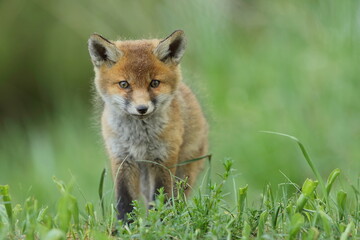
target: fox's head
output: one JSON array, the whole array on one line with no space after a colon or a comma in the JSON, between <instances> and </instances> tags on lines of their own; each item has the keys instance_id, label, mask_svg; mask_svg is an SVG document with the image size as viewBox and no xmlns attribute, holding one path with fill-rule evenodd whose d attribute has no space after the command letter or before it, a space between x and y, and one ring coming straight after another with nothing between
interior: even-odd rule
<instances>
[{"instance_id":1,"label":"fox's head","mask_svg":"<svg viewBox=\"0 0 360 240\"><path fill-rule=\"evenodd\" d=\"M88 47L95 71L95 82L96 88L105 103L120 112L142 118L149 116L153 113L169 105L181 79L181 74L179 68L179 63L183 55L186 43L183 31L179 30L174 32L166 38L162 40L155 39L151 40L113 41L108 40L97 34L92 34L88 42Z\"/></svg>"}]
</instances>

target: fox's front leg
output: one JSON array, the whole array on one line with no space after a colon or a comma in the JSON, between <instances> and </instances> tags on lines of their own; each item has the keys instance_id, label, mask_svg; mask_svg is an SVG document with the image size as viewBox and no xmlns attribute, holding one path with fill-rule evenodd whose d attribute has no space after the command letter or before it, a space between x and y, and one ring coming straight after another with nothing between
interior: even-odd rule
<instances>
[{"instance_id":1,"label":"fox's front leg","mask_svg":"<svg viewBox=\"0 0 360 240\"><path fill-rule=\"evenodd\" d=\"M133 200L138 199L140 192L139 180L139 176L140 172L138 164L129 161L123 160L125 161L112 160L112 166L113 176L115 185L116 201L116 207L119 220L126 220L126 214L132 211L133 207L131 204Z\"/></svg>"},{"instance_id":2,"label":"fox's front leg","mask_svg":"<svg viewBox=\"0 0 360 240\"><path fill-rule=\"evenodd\" d=\"M155 166L154 170L155 174L155 193L153 197L153 201L155 198L155 196L160 188L164 188L164 192L167 196L167 198L175 197L176 195L175 184L176 180L175 176L176 172L176 165L178 161L178 155L176 154L171 155L166 161L162 162Z\"/></svg>"},{"instance_id":3,"label":"fox's front leg","mask_svg":"<svg viewBox=\"0 0 360 240\"><path fill-rule=\"evenodd\" d=\"M155 188L154 199L159 189L163 187L168 199L175 196L177 192L175 188L176 175L177 165L179 160L180 146L182 145L184 129L181 124L182 120L180 119L179 115L173 115L174 119L172 120L179 125L168 125L164 131L161 137L164 142L168 143L167 153L167 157L163 159L154 159L158 164L155 165ZM173 110L174 109L179 106L173 106Z\"/></svg>"}]
</instances>

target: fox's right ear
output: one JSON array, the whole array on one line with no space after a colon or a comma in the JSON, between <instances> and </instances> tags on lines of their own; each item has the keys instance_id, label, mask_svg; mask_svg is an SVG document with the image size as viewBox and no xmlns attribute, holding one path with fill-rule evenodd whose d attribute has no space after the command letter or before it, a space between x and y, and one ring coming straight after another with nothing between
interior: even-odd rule
<instances>
[{"instance_id":1,"label":"fox's right ear","mask_svg":"<svg viewBox=\"0 0 360 240\"><path fill-rule=\"evenodd\" d=\"M104 64L106 64L110 66L117 62L122 55L121 51L115 46L115 44L100 35L96 34L92 34L89 39L88 42L88 47L91 59L94 65L94 66L99 67Z\"/></svg>"}]
</instances>

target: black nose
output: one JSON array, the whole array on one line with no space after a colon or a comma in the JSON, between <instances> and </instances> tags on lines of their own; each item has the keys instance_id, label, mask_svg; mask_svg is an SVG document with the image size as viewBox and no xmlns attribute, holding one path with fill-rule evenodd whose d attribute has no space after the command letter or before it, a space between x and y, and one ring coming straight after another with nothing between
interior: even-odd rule
<instances>
[{"instance_id":1,"label":"black nose","mask_svg":"<svg viewBox=\"0 0 360 240\"><path fill-rule=\"evenodd\" d=\"M144 105L140 105L136 107L136 110L141 114L145 114L147 112L148 108L148 107Z\"/></svg>"}]
</instances>

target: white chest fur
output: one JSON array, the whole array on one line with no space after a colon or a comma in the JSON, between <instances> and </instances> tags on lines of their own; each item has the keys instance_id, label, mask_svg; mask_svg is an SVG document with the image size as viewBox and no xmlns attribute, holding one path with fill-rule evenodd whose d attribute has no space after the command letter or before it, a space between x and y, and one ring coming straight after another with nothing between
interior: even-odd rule
<instances>
[{"instance_id":1,"label":"white chest fur","mask_svg":"<svg viewBox=\"0 0 360 240\"><path fill-rule=\"evenodd\" d=\"M145 119L140 119L130 115L115 113L117 112L107 112L107 124L110 128L113 134L104 140L112 156L115 156L120 162L126 158L127 161L162 161L166 159L167 155L167 144L159 138L167 122L167 117L156 115L155 114Z\"/></svg>"}]
</instances>

